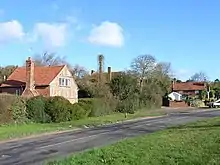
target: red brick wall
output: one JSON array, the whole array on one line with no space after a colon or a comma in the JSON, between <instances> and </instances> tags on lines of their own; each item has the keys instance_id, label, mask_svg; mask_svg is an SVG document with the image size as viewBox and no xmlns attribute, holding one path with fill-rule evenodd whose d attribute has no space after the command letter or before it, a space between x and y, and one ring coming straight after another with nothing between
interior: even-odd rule
<instances>
[{"instance_id":1,"label":"red brick wall","mask_svg":"<svg viewBox=\"0 0 220 165\"><path fill-rule=\"evenodd\" d=\"M189 107L188 104L183 101L181 102L170 101L169 106L170 107Z\"/></svg>"}]
</instances>

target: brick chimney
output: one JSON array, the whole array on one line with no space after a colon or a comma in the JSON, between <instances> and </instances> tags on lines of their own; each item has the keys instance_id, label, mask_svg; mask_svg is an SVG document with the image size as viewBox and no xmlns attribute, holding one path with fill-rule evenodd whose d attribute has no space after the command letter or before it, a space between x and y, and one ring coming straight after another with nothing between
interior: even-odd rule
<instances>
[{"instance_id":1,"label":"brick chimney","mask_svg":"<svg viewBox=\"0 0 220 165\"><path fill-rule=\"evenodd\" d=\"M172 92L173 92L176 81L176 79L175 77L172 81L172 90L171 88Z\"/></svg>"},{"instance_id":2,"label":"brick chimney","mask_svg":"<svg viewBox=\"0 0 220 165\"><path fill-rule=\"evenodd\" d=\"M35 89L34 71L35 68L34 63L29 56L28 59L26 61L26 86L24 91L22 95L27 96L35 96L39 95L37 91Z\"/></svg>"},{"instance_id":3,"label":"brick chimney","mask_svg":"<svg viewBox=\"0 0 220 165\"><path fill-rule=\"evenodd\" d=\"M110 82L112 78L112 76L111 67L108 67L108 82Z\"/></svg>"}]
</instances>

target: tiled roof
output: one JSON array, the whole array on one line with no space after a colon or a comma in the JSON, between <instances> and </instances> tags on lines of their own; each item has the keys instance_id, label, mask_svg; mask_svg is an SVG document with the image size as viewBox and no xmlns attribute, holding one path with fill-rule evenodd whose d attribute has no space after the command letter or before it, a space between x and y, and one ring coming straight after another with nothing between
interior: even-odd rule
<instances>
[{"instance_id":1,"label":"tiled roof","mask_svg":"<svg viewBox=\"0 0 220 165\"><path fill-rule=\"evenodd\" d=\"M199 90L204 90L205 88L205 87L204 83L200 82L182 82L178 83L176 81L173 85L173 90L176 91L191 91L189 90L193 91L196 90L194 91Z\"/></svg>"},{"instance_id":2,"label":"tiled roof","mask_svg":"<svg viewBox=\"0 0 220 165\"><path fill-rule=\"evenodd\" d=\"M63 68L66 65L61 65L63 66L35 66L34 73L35 85L39 86L44 85L49 85L53 80L59 73ZM26 79L26 67L19 67L15 69L15 70L8 78L4 83L2 83L1 87L12 86L18 86L25 85Z\"/></svg>"}]
</instances>

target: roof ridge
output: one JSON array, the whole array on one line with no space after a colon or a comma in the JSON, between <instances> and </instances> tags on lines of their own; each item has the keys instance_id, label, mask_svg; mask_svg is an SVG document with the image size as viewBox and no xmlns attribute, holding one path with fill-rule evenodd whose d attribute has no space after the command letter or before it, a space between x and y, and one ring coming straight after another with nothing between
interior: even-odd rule
<instances>
[{"instance_id":1,"label":"roof ridge","mask_svg":"<svg viewBox=\"0 0 220 165\"><path fill-rule=\"evenodd\" d=\"M45 67L43 68L50 67L62 67L67 66L65 64L63 65L59 65L45 66L41 66L35 65L35 67ZM26 66L20 66L17 68L26 68Z\"/></svg>"},{"instance_id":2,"label":"roof ridge","mask_svg":"<svg viewBox=\"0 0 220 165\"><path fill-rule=\"evenodd\" d=\"M35 67L35 69L36 69L34 73L36 84L45 85L49 85L59 74L64 68L66 65L58 65L56 66L50 66L52 67L47 66L43 66ZM24 84L22 83L26 82L26 68L24 67L17 67L12 74L8 77L6 82L3 83L5 84L10 83L12 86L18 84Z\"/></svg>"}]
</instances>

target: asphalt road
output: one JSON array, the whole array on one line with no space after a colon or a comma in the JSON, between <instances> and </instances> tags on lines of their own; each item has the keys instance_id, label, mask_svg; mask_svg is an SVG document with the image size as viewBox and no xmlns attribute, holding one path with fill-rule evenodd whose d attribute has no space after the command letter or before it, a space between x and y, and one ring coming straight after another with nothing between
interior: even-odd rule
<instances>
[{"instance_id":1,"label":"asphalt road","mask_svg":"<svg viewBox=\"0 0 220 165\"><path fill-rule=\"evenodd\" d=\"M166 128L166 127L185 123L211 117L220 116L220 110L215 110L213 111L209 111L185 113L171 113L168 115L163 117L131 121L123 123L105 126L94 128L85 129L80 131L75 131L63 133L59 134L20 140L12 141L4 143L0 143L0 165L22 165L43 164L45 160L61 158L61 157L66 156L72 153L81 151L113 143L124 138L128 137L132 137L144 134L152 133L152 132Z\"/></svg>"}]
</instances>

